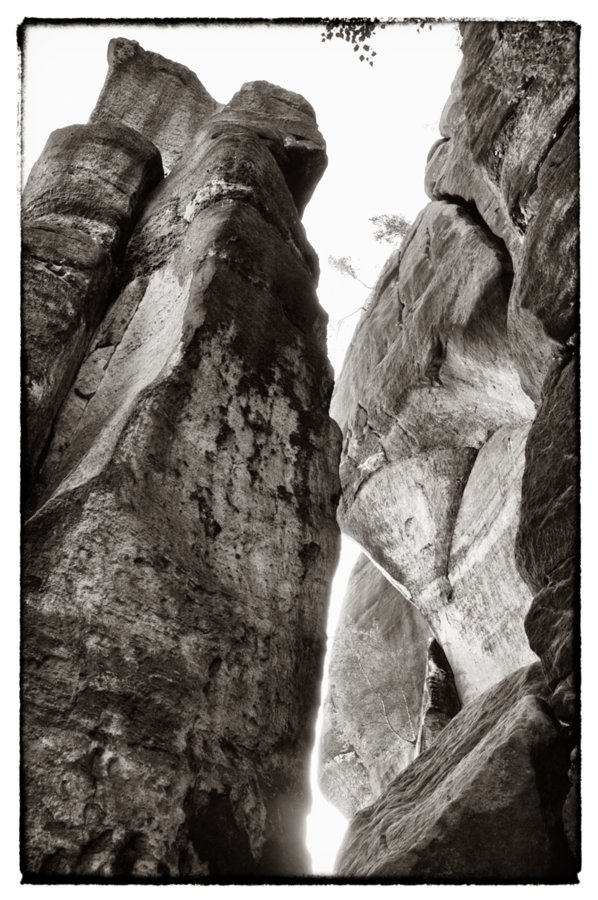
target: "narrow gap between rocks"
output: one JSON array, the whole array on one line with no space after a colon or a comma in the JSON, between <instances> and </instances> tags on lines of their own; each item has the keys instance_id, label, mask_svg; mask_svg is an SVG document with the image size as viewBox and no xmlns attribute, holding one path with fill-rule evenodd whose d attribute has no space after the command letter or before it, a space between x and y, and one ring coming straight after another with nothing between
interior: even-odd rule
<instances>
[{"instance_id":1,"label":"narrow gap between rocks","mask_svg":"<svg viewBox=\"0 0 598 900\"><path fill-rule=\"evenodd\" d=\"M312 870L314 875L330 875L334 873L334 862L349 822L335 806L326 799L319 786L319 769L322 733L326 698L328 691L329 666L333 639L336 631L343 601L351 572L362 550L358 544L346 535L342 533L340 557L332 582L327 622L327 643L321 687L320 703L315 731L315 737L310 766L310 784L312 800L311 810L306 822L306 845L312 861Z\"/></svg>"}]
</instances>

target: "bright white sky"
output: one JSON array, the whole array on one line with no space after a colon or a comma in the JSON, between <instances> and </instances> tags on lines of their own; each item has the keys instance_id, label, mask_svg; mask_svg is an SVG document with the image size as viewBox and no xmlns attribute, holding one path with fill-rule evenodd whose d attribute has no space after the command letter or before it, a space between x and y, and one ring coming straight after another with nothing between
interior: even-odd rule
<instances>
[{"instance_id":1,"label":"bright white sky","mask_svg":"<svg viewBox=\"0 0 598 900\"><path fill-rule=\"evenodd\" d=\"M142 46L190 67L217 101L226 103L245 81L265 79L302 94L315 108L319 126L327 142L329 165L303 217L307 233L321 260L320 301L330 315L329 354L338 374L359 313L338 324L338 320L361 307L369 293L360 284L335 272L328 264L328 256L350 256L362 280L371 286L392 247L374 242L370 217L382 213L400 213L412 221L427 200L422 187L427 151L438 136L437 124L460 60L457 26L436 24L417 33L416 26L390 25L372 39L377 53L374 67L359 62L348 43L335 39L321 43L321 26L230 25L136 26L30 26L25 39L25 67L23 172L25 179L51 131L57 128L87 121L101 89L107 69L106 52L110 38L123 35L138 41ZM313 808L307 824L307 838L315 873L329 874L347 822L324 798L317 787L317 754L312 763ZM360 549L346 538L332 590L328 634L333 634L349 575ZM322 697L328 688L324 678Z\"/></svg>"},{"instance_id":2,"label":"bright white sky","mask_svg":"<svg viewBox=\"0 0 598 900\"><path fill-rule=\"evenodd\" d=\"M339 275L327 265L328 256L350 256L363 281L371 285L391 248L373 242L370 216L397 211L411 220L427 201L422 188L427 151L437 136L437 123L460 59L454 25L436 25L417 34L414 26L397 25L380 32L373 40L378 54L373 69L357 61L349 45L335 39L322 45L318 27L159 26L71 26L30 28L26 52L26 92L24 98L24 176L39 155L51 130L87 120L106 76L106 47L110 38L121 34L193 69L216 100L226 102L244 81L266 79L303 94L315 107L320 128L328 144L329 166L303 217L308 236L319 255L322 269L319 296L332 321L328 349L337 373L359 314L344 322L338 334L334 323L363 304L368 293L359 285ZM292 9L280 2L265 10L263 1L234 9L223 0L216 7L208 2L156 4L151 2L118 4L105 0L95 15L364 15L376 8L378 15L434 15L565 18L584 22L586 42L582 31L582 60L588 69L595 66L595 26L585 5L577 1L532 3L509 0L482 9L478 2L385 4L357 4L348 0L331 9L331 3L303 4ZM316 872L329 873L343 830L343 819L322 797L314 784L314 811L308 823L308 841ZM24 15L84 15L81 5L60 0L50 5L31 0L8 13L3 80L10 94L14 72L13 28ZM329 634L337 618L347 578L359 550L346 539L331 596ZM598 145L591 115L592 98L586 100L582 139L586 141L585 161L595 159ZM582 256L594 251L595 203L584 204L586 219L582 233ZM11 660L6 679L8 699L16 697L17 647L13 629L5 629L11 640ZM5 547L15 560L18 555L15 512L8 520ZM18 231L11 233L9 216L4 260L18 259ZM8 476L5 503L18 511L12 464L4 466ZM11 372L18 372L18 342L8 340L4 346ZM15 866L15 818L8 822L5 846L10 842L9 868ZM595 491L595 467L584 466L584 492ZM3 770L14 783L17 745ZM11 601L16 595L16 577L12 570L5 587ZM18 418L12 394L6 401L7 420ZM584 781L586 799L596 781L587 766ZM5 108L6 121L12 120L15 110L14 93ZM5 784L15 810L18 800L15 784ZM588 334L594 304L586 305L584 317ZM587 747L590 709L584 713L584 732ZM589 606L586 602L583 629L588 633ZM596 504L586 503L584 523ZM16 615L16 604L9 604L6 615ZM596 78L587 78L585 97ZM18 291L18 275L13 272L15 295ZM15 381L5 378L2 387L12 386ZM586 556L585 575L593 561ZM254 889L261 896L268 886ZM589 821L584 804L584 826ZM586 851L585 870L591 861Z\"/></svg>"}]
</instances>

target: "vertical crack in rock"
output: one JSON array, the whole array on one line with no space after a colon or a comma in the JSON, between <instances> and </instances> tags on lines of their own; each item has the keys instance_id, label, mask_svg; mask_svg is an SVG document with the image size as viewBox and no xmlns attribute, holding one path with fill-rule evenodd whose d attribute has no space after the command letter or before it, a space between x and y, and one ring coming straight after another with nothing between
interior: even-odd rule
<instances>
[{"instance_id":1,"label":"vertical crack in rock","mask_svg":"<svg viewBox=\"0 0 598 900\"><path fill-rule=\"evenodd\" d=\"M296 211L310 196L326 156L311 107L297 96L264 83L246 86L230 107L218 108L191 74L126 40L111 43L109 76L88 130L138 131L155 142L173 169L145 200L119 269L117 295L108 313L103 308L87 353L71 366L72 388L62 407L35 490L36 510L25 525L23 624L25 822L24 871L108 877L207 877L304 874L308 866L303 833L309 797L308 770L323 659L327 596L338 551L337 504L340 434L328 414L333 375L325 353L326 318L316 297L317 260ZM269 111L270 127L261 137L263 110ZM294 154L291 150L309 136L310 144Z\"/></svg>"},{"instance_id":2,"label":"vertical crack in rock","mask_svg":"<svg viewBox=\"0 0 598 900\"><path fill-rule=\"evenodd\" d=\"M418 755L428 749L451 719L459 712L461 705L455 684L454 677L444 651L436 639L432 639L428 645L426 675L424 685L419 731L417 741L416 754Z\"/></svg>"}]
</instances>

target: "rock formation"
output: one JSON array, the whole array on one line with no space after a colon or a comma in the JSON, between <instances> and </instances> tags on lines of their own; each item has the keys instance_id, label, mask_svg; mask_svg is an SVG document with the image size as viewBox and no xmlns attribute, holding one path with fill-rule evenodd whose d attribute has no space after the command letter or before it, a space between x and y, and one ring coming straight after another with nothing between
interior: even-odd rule
<instances>
[{"instance_id":1,"label":"rock formation","mask_svg":"<svg viewBox=\"0 0 598 900\"><path fill-rule=\"evenodd\" d=\"M462 710L440 732L430 729L435 742L353 819L337 865L340 875L431 880L572 880L575 874L578 750L567 760L577 740L578 719L576 653L579 500L576 352L578 320L578 28L570 23L469 23L461 27L463 60L441 119L441 139L431 148L426 169L426 188L431 200L384 268L357 328L334 393L332 410L343 431L339 522L361 545L394 587L421 612L452 670ZM360 757L371 757L369 776L385 757L366 734ZM334 672L336 693L353 678L348 667Z\"/></svg>"},{"instance_id":2,"label":"rock formation","mask_svg":"<svg viewBox=\"0 0 598 900\"><path fill-rule=\"evenodd\" d=\"M503 249L466 209L444 201L433 201L421 214L400 250L391 256L353 339L333 399L332 410L343 430L341 523L421 611L447 654L462 701L467 702L513 669L533 660L522 623L532 597L515 564L513 553L526 437L535 408L522 389L507 338L507 309L512 273Z\"/></svg>"},{"instance_id":3,"label":"rock formation","mask_svg":"<svg viewBox=\"0 0 598 900\"><path fill-rule=\"evenodd\" d=\"M23 335L25 392L25 474L29 483L42 457L57 412L68 391L94 331L106 311L131 228L145 198L163 176L159 151L149 140L118 122L71 126L54 132L30 175L23 201Z\"/></svg>"},{"instance_id":4,"label":"rock formation","mask_svg":"<svg viewBox=\"0 0 598 900\"><path fill-rule=\"evenodd\" d=\"M570 23L469 23L461 26L463 58L427 162L425 182L430 201L380 274L336 386L329 418L332 377L325 350L326 317L317 301L318 262L300 217L327 163L312 107L301 97L265 82L245 83L226 106L214 101L191 71L123 39L110 42L107 79L89 123L55 131L30 176L23 202L24 461L23 596L23 870L25 879L263 879L307 874L303 829L309 804L308 769L322 666L327 596L338 550L338 522L366 551L352 573L332 654L321 763L323 789L352 820L336 865L341 877L433 881L574 882L579 867L578 550L578 28Z\"/></svg>"},{"instance_id":5,"label":"rock formation","mask_svg":"<svg viewBox=\"0 0 598 900\"><path fill-rule=\"evenodd\" d=\"M517 670L464 709L447 725L430 749L417 758L373 805L357 814L339 855L338 870L349 876L440 882L569 881L574 865L565 836L561 814L568 784L566 771L570 745L546 704L547 689L539 664Z\"/></svg>"},{"instance_id":6,"label":"rock formation","mask_svg":"<svg viewBox=\"0 0 598 900\"><path fill-rule=\"evenodd\" d=\"M90 123L53 134L24 191L26 253L32 271L25 270L26 421L34 480L23 550L23 672L24 872L27 877L230 877L306 873L303 831L309 800L307 779L322 664L327 596L337 553L338 429L327 413L333 380L325 351L326 317L316 300L317 262L299 217L326 163L325 149L312 109L303 98L264 82L245 85L224 109L211 99L192 73L128 40L110 43L108 77ZM160 155L170 175L162 181Z\"/></svg>"},{"instance_id":7,"label":"rock formation","mask_svg":"<svg viewBox=\"0 0 598 900\"><path fill-rule=\"evenodd\" d=\"M430 631L422 616L363 554L351 573L342 612L334 638L329 666L329 690L324 709L324 733L322 738L320 782L327 797L348 817L370 803L414 757L419 730Z\"/></svg>"}]
</instances>

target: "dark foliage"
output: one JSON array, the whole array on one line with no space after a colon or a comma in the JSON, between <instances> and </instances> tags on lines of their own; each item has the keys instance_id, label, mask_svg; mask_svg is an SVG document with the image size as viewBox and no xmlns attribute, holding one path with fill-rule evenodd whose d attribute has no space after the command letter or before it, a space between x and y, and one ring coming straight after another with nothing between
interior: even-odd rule
<instances>
[{"instance_id":1,"label":"dark foliage","mask_svg":"<svg viewBox=\"0 0 598 900\"><path fill-rule=\"evenodd\" d=\"M330 40L334 37L350 42L354 52L358 54L359 61L364 61L373 67L373 59L377 54L373 49L371 41L377 28L384 29L387 24L377 19L354 19L330 19L325 22L322 34L322 41Z\"/></svg>"}]
</instances>

